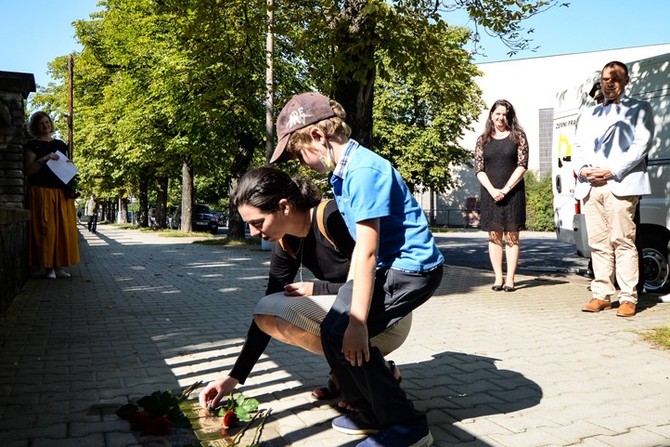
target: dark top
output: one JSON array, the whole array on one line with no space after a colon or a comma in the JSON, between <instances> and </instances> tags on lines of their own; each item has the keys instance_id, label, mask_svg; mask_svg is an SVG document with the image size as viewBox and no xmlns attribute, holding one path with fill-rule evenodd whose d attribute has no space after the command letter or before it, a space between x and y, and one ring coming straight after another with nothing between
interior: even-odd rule
<instances>
[{"instance_id":1,"label":"dark top","mask_svg":"<svg viewBox=\"0 0 670 447\"><path fill-rule=\"evenodd\" d=\"M35 154L37 159L41 158L52 152L59 151L67 156L68 152L68 147L66 143L61 140L54 139L48 142L34 139L27 142L24 146L24 151L31 151ZM53 172L45 163L41 167L39 171L32 176L28 178L28 184L36 186L54 188L65 188L66 186Z\"/></svg>"},{"instance_id":2,"label":"dark top","mask_svg":"<svg viewBox=\"0 0 670 447\"><path fill-rule=\"evenodd\" d=\"M291 249L283 250L279 243L273 244L269 277L266 295L283 291L285 285L294 282L302 261L303 266L310 270L314 276L320 280L314 283L313 295L321 295L336 294L341 285L346 282L351 257L355 243L350 234L334 200L330 200L324 211L324 225L327 233L336 245L337 249L322 235L318 227L315 208L312 212L312 225L309 233L304 239L301 246L300 238L288 235L284 237L284 242ZM272 337L261 331L253 319L245 343L229 375L243 384L269 343Z\"/></svg>"},{"instance_id":3,"label":"dark top","mask_svg":"<svg viewBox=\"0 0 670 447\"><path fill-rule=\"evenodd\" d=\"M522 134L519 139L521 141L517 145L509 136L502 139L492 139L482 147L482 138L478 139L475 154L475 163L476 173L484 171L494 187L499 189L503 188L516 168L520 166L527 168L528 162L528 147L526 137ZM481 186L481 228L488 231L496 231L515 232L525 229L526 215L526 207L525 186L523 178L505 196L501 201L496 202L485 188Z\"/></svg>"}]
</instances>

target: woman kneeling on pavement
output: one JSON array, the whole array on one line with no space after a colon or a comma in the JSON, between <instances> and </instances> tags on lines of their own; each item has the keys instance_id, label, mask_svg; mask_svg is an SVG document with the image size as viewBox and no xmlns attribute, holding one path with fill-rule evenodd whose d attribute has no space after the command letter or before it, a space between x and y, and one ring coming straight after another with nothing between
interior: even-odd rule
<instances>
[{"instance_id":1,"label":"woman kneeling on pavement","mask_svg":"<svg viewBox=\"0 0 670 447\"><path fill-rule=\"evenodd\" d=\"M346 282L354 243L338 210L335 201L321 202L321 194L306 177L293 179L284 172L271 168L259 168L250 171L240 178L232 199L242 217L249 225L251 235L273 242L269 279L265 296L257 304L245 343L230 373L209 383L199 395L201 407L214 408L240 384L244 382L272 338L323 356L320 334L320 325L335 300L338 289ZM405 341L411 326L411 313L371 340L384 356L396 349ZM331 373L327 386L315 389L312 394L317 399L332 399L339 395L338 379ZM302 281L303 266L309 269L318 281ZM399 381L400 375L392 361L387 364ZM347 409L346 402L338 402L338 409ZM297 274L300 282L294 282Z\"/></svg>"}]
</instances>

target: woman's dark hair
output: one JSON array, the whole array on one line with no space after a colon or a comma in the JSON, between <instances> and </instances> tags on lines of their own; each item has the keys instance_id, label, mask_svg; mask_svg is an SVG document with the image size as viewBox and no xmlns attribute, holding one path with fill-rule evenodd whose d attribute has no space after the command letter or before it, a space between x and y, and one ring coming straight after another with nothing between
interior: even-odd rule
<instances>
[{"instance_id":1,"label":"woman's dark hair","mask_svg":"<svg viewBox=\"0 0 670 447\"><path fill-rule=\"evenodd\" d=\"M518 121L515 110L511 103L504 99L498 99L492 106L489 111L484 131L479 138L482 139L482 147L490 141L494 133L494 124L491 118L492 113L500 106L505 107L507 111L506 114L507 130L509 130L511 140L518 144L519 144L521 138L525 138L525 133Z\"/></svg>"},{"instance_id":2,"label":"woman's dark hair","mask_svg":"<svg viewBox=\"0 0 670 447\"><path fill-rule=\"evenodd\" d=\"M285 199L298 210L306 211L317 205L321 200L321 193L307 177L292 178L282 171L268 167L261 167L249 171L240 178L231 198L236 208L245 205L253 206L265 213L276 212L279 208L279 200Z\"/></svg>"},{"instance_id":3,"label":"woman's dark hair","mask_svg":"<svg viewBox=\"0 0 670 447\"><path fill-rule=\"evenodd\" d=\"M49 119L51 126L51 131L54 132L54 125L53 121L49 115L45 112L41 111L37 111L31 115L29 120L28 129L29 133L33 136L38 136L39 132L38 123L42 118L46 117Z\"/></svg>"}]
</instances>

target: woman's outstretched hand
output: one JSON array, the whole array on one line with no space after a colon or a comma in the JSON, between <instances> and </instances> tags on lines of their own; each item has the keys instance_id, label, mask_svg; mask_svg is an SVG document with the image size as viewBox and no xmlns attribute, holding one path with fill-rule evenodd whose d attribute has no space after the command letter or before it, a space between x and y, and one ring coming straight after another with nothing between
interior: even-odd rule
<instances>
[{"instance_id":1,"label":"woman's outstretched hand","mask_svg":"<svg viewBox=\"0 0 670 447\"><path fill-rule=\"evenodd\" d=\"M202 408L208 409L217 407L222 399L231 394L239 382L238 380L230 376L226 376L223 378L212 381L199 393L199 403Z\"/></svg>"}]
</instances>

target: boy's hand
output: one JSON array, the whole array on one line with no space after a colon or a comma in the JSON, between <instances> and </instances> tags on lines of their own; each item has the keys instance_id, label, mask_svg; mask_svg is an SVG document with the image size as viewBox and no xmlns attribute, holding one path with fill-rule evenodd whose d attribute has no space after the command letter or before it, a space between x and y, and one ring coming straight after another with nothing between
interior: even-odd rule
<instances>
[{"instance_id":1,"label":"boy's hand","mask_svg":"<svg viewBox=\"0 0 670 447\"><path fill-rule=\"evenodd\" d=\"M349 324L344 334L342 352L346 360L349 361L352 366L362 366L364 362L370 361L370 356L368 334L367 326L352 319Z\"/></svg>"}]
</instances>

